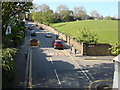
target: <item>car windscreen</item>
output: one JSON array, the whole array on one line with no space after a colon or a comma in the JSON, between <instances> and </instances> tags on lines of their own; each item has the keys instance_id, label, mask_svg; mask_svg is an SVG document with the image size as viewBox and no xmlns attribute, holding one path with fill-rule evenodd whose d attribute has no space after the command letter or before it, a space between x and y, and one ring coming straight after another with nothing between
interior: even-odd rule
<instances>
[{"instance_id":1,"label":"car windscreen","mask_svg":"<svg viewBox=\"0 0 120 90\"><path fill-rule=\"evenodd\" d=\"M37 43L39 41L34 39L29 42L33 43Z\"/></svg>"},{"instance_id":2,"label":"car windscreen","mask_svg":"<svg viewBox=\"0 0 120 90\"><path fill-rule=\"evenodd\" d=\"M47 35L52 35L49 33L47 33Z\"/></svg>"},{"instance_id":3,"label":"car windscreen","mask_svg":"<svg viewBox=\"0 0 120 90\"><path fill-rule=\"evenodd\" d=\"M62 45L62 42L56 42L56 44Z\"/></svg>"}]
</instances>

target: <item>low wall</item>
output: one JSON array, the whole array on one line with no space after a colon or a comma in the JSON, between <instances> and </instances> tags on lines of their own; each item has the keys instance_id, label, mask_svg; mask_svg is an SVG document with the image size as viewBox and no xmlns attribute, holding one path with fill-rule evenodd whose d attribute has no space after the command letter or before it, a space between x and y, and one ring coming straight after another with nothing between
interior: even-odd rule
<instances>
[{"instance_id":1,"label":"low wall","mask_svg":"<svg viewBox=\"0 0 120 90\"><path fill-rule=\"evenodd\" d=\"M71 46L73 46L76 50L77 48L78 53L79 51L81 55L112 55L110 50L108 49L112 47L111 46L110 44L85 44L77 42L75 39L69 36L68 36L65 34L49 26L47 26L43 24L38 24L48 30L54 34L58 34L60 39L61 39L66 42Z\"/></svg>"},{"instance_id":2,"label":"low wall","mask_svg":"<svg viewBox=\"0 0 120 90\"><path fill-rule=\"evenodd\" d=\"M84 55L106 55L107 56L112 55L111 50L108 49L112 47L111 46L110 44L84 44L83 47L84 45L83 49L84 47L83 51Z\"/></svg>"}]
</instances>

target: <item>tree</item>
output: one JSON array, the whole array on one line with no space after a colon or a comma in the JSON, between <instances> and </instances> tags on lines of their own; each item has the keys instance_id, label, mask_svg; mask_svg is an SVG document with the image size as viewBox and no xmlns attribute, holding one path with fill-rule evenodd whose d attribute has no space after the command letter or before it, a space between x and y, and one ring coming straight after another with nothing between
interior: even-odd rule
<instances>
[{"instance_id":1,"label":"tree","mask_svg":"<svg viewBox=\"0 0 120 90\"><path fill-rule=\"evenodd\" d=\"M43 5L39 5L38 8L37 6L38 10L37 12L32 12L30 15L32 19L33 20L37 22L44 23L44 24L48 24L52 22L55 22L54 15L53 11L52 11L48 5L44 4L41 4Z\"/></svg>"},{"instance_id":2,"label":"tree","mask_svg":"<svg viewBox=\"0 0 120 90\"><path fill-rule=\"evenodd\" d=\"M18 19L20 18L16 15L20 15L20 13L30 12L28 11L30 10L32 5L33 5L32 2L2 2L2 24L3 36L5 33L5 31L8 25L9 23L10 25L10 23L13 19L14 18Z\"/></svg>"},{"instance_id":3,"label":"tree","mask_svg":"<svg viewBox=\"0 0 120 90\"><path fill-rule=\"evenodd\" d=\"M107 17L106 15L105 20L112 20L112 17L108 16Z\"/></svg>"},{"instance_id":4,"label":"tree","mask_svg":"<svg viewBox=\"0 0 120 90\"><path fill-rule=\"evenodd\" d=\"M58 13L54 13L55 22L61 22L61 18L62 18L60 14Z\"/></svg>"},{"instance_id":5,"label":"tree","mask_svg":"<svg viewBox=\"0 0 120 90\"><path fill-rule=\"evenodd\" d=\"M77 19L81 20L79 19L85 20L87 17L86 11L84 7L75 7L73 13L74 11L74 17L77 21Z\"/></svg>"},{"instance_id":6,"label":"tree","mask_svg":"<svg viewBox=\"0 0 120 90\"><path fill-rule=\"evenodd\" d=\"M60 13L61 11L68 11L69 10L67 6L63 5L59 5L57 8L56 12ZM66 12L64 12L64 13L65 13ZM63 13L61 13L61 14L62 14Z\"/></svg>"},{"instance_id":7,"label":"tree","mask_svg":"<svg viewBox=\"0 0 120 90\"><path fill-rule=\"evenodd\" d=\"M63 21L70 22L68 21L73 21L74 19L74 17L69 15L68 13L67 15L63 16Z\"/></svg>"},{"instance_id":8,"label":"tree","mask_svg":"<svg viewBox=\"0 0 120 90\"><path fill-rule=\"evenodd\" d=\"M21 20L23 17L23 13L25 14L27 11L28 13L30 8L31 10L32 3L30 2L3 2L2 5L2 31L3 35L2 33L3 44L2 42L3 48L10 47L17 47L18 45L17 43L13 43L16 41L12 39L19 37L16 35L19 33L21 33L21 29L23 33L24 31L24 27L25 29L23 21ZM6 32L6 28L9 26L7 25L11 26L12 30L12 33L10 35L6 35L5 32ZM20 37L21 38L23 38L23 36L19 35ZM19 45L21 41L21 39L20 40Z\"/></svg>"},{"instance_id":9,"label":"tree","mask_svg":"<svg viewBox=\"0 0 120 90\"><path fill-rule=\"evenodd\" d=\"M38 5L38 11L41 12L46 12L50 10L50 7L48 5L44 4L40 5Z\"/></svg>"},{"instance_id":10,"label":"tree","mask_svg":"<svg viewBox=\"0 0 120 90\"><path fill-rule=\"evenodd\" d=\"M91 15L93 18L98 19L102 16L95 10L91 11L90 15Z\"/></svg>"},{"instance_id":11,"label":"tree","mask_svg":"<svg viewBox=\"0 0 120 90\"><path fill-rule=\"evenodd\" d=\"M54 14L52 10L48 9L50 10L45 10L45 12L43 8L43 11L35 12L31 13L30 15L32 19L33 20L37 22L44 23L44 24L48 24L54 22L55 22Z\"/></svg>"},{"instance_id":12,"label":"tree","mask_svg":"<svg viewBox=\"0 0 120 90\"><path fill-rule=\"evenodd\" d=\"M97 34L95 34L87 29L85 27L83 30L79 30L80 32L80 36L78 37L78 41L81 42L83 42L89 44L96 44L98 39L96 35Z\"/></svg>"},{"instance_id":13,"label":"tree","mask_svg":"<svg viewBox=\"0 0 120 90\"><path fill-rule=\"evenodd\" d=\"M48 10L48 11L43 13L43 22L48 25L49 25L49 23L55 22L54 14L52 10Z\"/></svg>"},{"instance_id":14,"label":"tree","mask_svg":"<svg viewBox=\"0 0 120 90\"><path fill-rule=\"evenodd\" d=\"M33 12L37 12L38 10L38 5L37 4L33 4L32 9L29 11Z\"/></svg>"},{"instance_id":15,"label":"tree","mask_svg":"<svg viewBox=\"0 0 120 90\"><path fill-rule=\"evenodd\" d=\"M68 6L63 5L59 5L57 8L55 16L56 16L58 20L64 21L69 21L73 20L73 11L68 9L70 8L66 7ZM60 19L58 19L58 18L59 18Z\"/></svg>"}]
</instances>

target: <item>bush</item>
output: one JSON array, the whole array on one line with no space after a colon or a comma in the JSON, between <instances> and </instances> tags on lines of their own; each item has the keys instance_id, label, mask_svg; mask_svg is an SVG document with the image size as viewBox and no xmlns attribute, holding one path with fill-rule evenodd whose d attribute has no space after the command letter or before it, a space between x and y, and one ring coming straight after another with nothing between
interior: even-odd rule
<instances>
[{"instance_id":1,"label":"bush","mask_svg":"<svg viewBox=\"0 0 120 90\"><path fill-rule=\"evenodd\" d=\"M14 43L15 47L19 47L22 42L23 37L21 35L17 35L14 40Z\"/></svg>"},{"instance_id":2,"label":"bush","mask_svg":"<svg viewBox=\"0 0 120 90\"><path fill-rule=\"evenodd\" d=\"M19 26L19 28L22 32L23 30L24 32L25 26Z\"/></svg>"},{"instance_id":3,"label":"bush","mask_svg":"<svg viewBox=\"0 0 120 90\"><path fill-rule=\"evenodd\" d=\"M25 35L26 34L22 31L18 33L17 36L21 36L23 38Z\"/></svg>"},{"instance_id":4,"label":"bush","mask_svg":"<svg viewBox=\"0 0 120 90\"><path fill-rule=\"evenodd\" d=\"M118 42L110 48L111 52L113 55L117 55L120 54L120 42Z\"/></svg>"},{"instance_id":5,"label":"bush","mask_svg":"<svg viewBox=\"0 0 120 90\"><path fill-rule=\"evenodd\" d=\"M80 35L77 40L80 42L86 43L89 44L96 44L98 39L96 35L97 34L93 34L95 33L89 31L89 30L84 28L83 30L78 30L80 31Z\"/></svg>"},{"instance_id":6,"label":"bush","mask_svg":"<svg viewBox=\"0 0 120 90\"><path fill-rule=\"evenodd\" d=\"M2 52L2 56L0 56L2 59L2 64L1 62L2 70L2 79L3 83L2 81L3 88L8 88L9 86L10 80L12 80L12 78L16 71L16 65L14 61L14 58L18 51L18 49L12 48L5 48L7 49L2 49L4 50L0 51L1 54Z\"/></svg>"},{"instance_id":7,"label":"bush","mask_svg":"<svg viewBox=\"0 0 120 90\"><path fill-rule=\"evenodd\" d=\"M108 16L107 17L106 15L105 20L112 20L112 17Z\"/></svg>"},{"instance_id":8,"label":"bush","mask_svg":"<svg viewBox=\"0 0 120 90\"><path fill-rule=\"evenodd\" d=\"M2 48L13 47L14 43L14 41L12 39L11 35L7 35L3 37L2 40L3 43L1 44L3 44L2 47Z\"/></svg>"},{"instance_id":9,"label":"bush","mask_svg":"<svg viewBox=\"0 0 120 90\"><path fill-rule=\"evenodd\" d=\"M4 35L3 39L3 43L2 47L4 48L13 47L17 47L21 44L23 37L24 39L25 34L24 30L22 30L21 31L17 29L23 28L24 29L24 27L22 26L18 28L17 25L16 25L12 27L12 33L7 35Z\"/></svg>"}]
</instances>

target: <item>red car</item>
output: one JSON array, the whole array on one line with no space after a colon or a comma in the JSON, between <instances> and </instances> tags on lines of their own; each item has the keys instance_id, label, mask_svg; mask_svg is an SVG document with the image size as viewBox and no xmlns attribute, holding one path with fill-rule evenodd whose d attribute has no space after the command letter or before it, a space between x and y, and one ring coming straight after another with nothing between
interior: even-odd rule
<instances>
[{"instance_id":1,"label":"red car","mask_svg":"<svg viewBox=\"0 0 120 90\"><path fill-rule=\"evenodd\" d=\"M44 30L44 28L43 27L39 27L39 29Z\"/></svg>"},{"instance_id":2,"label":"red car","mask_svg":"<svg viewBox=\"0 0 120 90\"><path fill-rule=\"evenodd\" d=\"M54 40L52 44L52 45L54 48L54 49L58 48L59 49L63 49L63 42L60 40Z\"/></svg>"}]
</instances>

